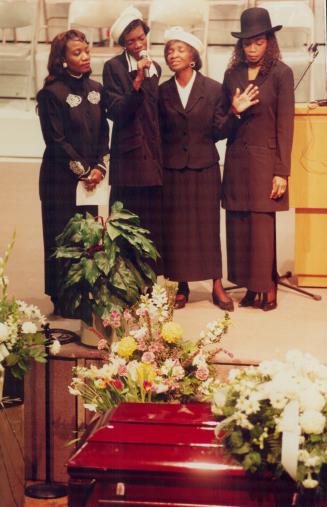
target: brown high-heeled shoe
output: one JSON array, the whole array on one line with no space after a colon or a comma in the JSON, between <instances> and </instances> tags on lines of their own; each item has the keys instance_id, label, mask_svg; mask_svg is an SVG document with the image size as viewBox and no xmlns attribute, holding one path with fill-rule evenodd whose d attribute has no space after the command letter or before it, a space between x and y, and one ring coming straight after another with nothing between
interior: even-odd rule
<instances>
[{"instance_id":1,"label":"brown high-heeled shoe","mask_svg":"<svg viewBox=\"0 0 327 507\"><path fill-rule=\"evenodd\" d=\"M179 282L178 287L178 289L175 297L175 301L174 308L176 309L180 309L184 308L187 302L188 302L190 290L188 284L188 282Z\"/></svg>"},{"instance_id":2,"label":"brown high-heeled shoe","mask_svg":"<svg viewBox=\"0 0 327 507\"><path fill-rule=\"evenodd\" d=\"M263 311L269 311L273 310L277 308L277 286L275 285L270 291L266 292L263 293L263 298L260 307Z\"/></svg>"},{"instance_id":3,"label":"brown high-heeled shoe","mask_svg":"<svg viewBox=\"0 0 327 507\"><path fill-rule=\"evenodd\" d=\"M231 312L234 311L234 304L232 300L226 301L224 301L220 300L216 293L215 293L213 289L212 294L212 298L213 304L217 306L221 309L225 311Z\"/></svg>"}]
</instances>

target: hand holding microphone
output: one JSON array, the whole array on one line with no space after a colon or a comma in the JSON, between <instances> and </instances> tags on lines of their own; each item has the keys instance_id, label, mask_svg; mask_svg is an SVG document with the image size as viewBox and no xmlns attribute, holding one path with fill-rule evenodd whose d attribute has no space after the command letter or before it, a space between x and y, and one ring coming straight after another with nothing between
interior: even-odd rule
<instances>
[{"instance_id":1,"label":"hand holding microphone","mask_svg":"<svg viewBox=\"0 0 327 507\"><path fill-rule=\"evenodd\" d=\"M144 78L150 78L149 69L151 65L151 61L145 49L139 52L140 58L140 66L142 69L144 73Z\"/></svg>"}]
</instances>

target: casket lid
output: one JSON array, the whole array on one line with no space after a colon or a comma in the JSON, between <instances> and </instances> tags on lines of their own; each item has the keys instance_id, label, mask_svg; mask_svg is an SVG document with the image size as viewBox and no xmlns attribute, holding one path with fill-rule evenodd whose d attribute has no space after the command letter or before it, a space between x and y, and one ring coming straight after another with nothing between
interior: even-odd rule
<instances>
[{"instance_id":1,"label":"casket lid","mask_svg":"<svg viewBox=\"0 0 327 507\"><path fill-rule=\"evenodd\" d=\"M81 468L106 471L112 470L183 472L191 470L226 470L226 468L240 469L240 467L228 459L225 455L221 444L214 435L214 429L217 423L211 412L209 404L198 403L194 404L125 403L109 411L100 419L89 435L86 441L67 463L69 472L77 468Z\"/></svg>"}]
</instances>

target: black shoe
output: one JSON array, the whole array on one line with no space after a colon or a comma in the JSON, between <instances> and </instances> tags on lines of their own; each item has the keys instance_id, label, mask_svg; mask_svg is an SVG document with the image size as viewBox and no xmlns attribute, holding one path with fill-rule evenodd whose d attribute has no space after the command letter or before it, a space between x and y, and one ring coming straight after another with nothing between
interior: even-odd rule
<instances>
[{"instance_id":1,"label":"black shoe","mask_svg":"<svg viewBox=\"0 0 327 507\"><path fill-rule=\"evenodd\" d=\"M245 295L240 301L238 305L240 307L254 307L255 305L257 294L259 295L259 300L260 298L260 293L259 293L249 290L248 289Z\"/></svg>"},{"instance_id":2,"label":"black shoe","mask_svg":"<svg viewBox=\"0 0 327 507\"><path fill-rule=\"evenodd\" d=\"M188 282L183 281L178 283L178 289L175 298L175 303L174 307L175 309L179 309L184 308L187 302L188 302L190 290L188 284Z\"/></svg>"},{"instance_id":3,"label":"black shoe","mask_svg":"<svg viewBox=\"0 0 327 507\"><path fill-rule=\"evenodd\" d=\"M219 299L219 298L213 290L212 293L212 298L213 304L217 306L221 309L225 311L229 311L230 312L234 311L234 304L232 300L225 302Z\"/></svg>"}]
</instances>

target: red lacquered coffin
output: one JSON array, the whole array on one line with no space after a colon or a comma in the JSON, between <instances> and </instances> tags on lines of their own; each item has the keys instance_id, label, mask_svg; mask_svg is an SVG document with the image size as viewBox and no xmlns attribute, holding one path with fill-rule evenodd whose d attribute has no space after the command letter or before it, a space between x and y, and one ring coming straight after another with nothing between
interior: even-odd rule
<instances>
[{"instance_id":1,"label":"red lacquered coffin","mask_svg":"<svg viewBox=\"0 0 327 507\"><path fill-rule=\"evenodd\" d=\"M69 484L69 507L142 507L202 507L206 506L271 507L286 507L291 505L294 488L292 481L273 480L267 477L246 476L241 467L225 454L222 444L215 438L214 431L216 423L208 404L121 404L121 405L108 412L94 423L80 448L68 462Z\"/></svg>"}]
</instances>

